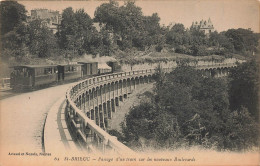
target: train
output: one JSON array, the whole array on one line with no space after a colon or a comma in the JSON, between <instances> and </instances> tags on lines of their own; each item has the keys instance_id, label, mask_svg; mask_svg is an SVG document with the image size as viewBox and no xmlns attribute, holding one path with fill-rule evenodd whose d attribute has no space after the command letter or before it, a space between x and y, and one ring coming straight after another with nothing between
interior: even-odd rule
<instances>
[{"instance_id":1,"label":"train","mask_svg":"<svg viewBox=\"0 0 260 166\"><path fill-rule=\"evenodd\" d=\"M10 75L10 88L16 91L19 90L31 90L36 89L40 87L44 87L56 83L60 83L82 79L87 78L94 76L105 74L122 71L120 65L116 62L107 62L106 65L99 64L98 62L76 62L78 63L70 64L46 65L24 65L12 66L13 70Z\"/></svg>"}]
</instances>

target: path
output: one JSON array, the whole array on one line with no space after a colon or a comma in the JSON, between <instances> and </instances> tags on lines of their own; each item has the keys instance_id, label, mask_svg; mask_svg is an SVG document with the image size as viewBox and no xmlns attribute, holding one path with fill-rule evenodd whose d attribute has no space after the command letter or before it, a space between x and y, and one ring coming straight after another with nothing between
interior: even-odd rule
<instances>
[{"instance_id":1,"label":"path","mask_svg":"<svg viewBox=\"0 0 260 166\"><path fill-rule=\"evenodd\" d=\"M4 99L0 101L1 128L0 132L1 138L0 143L1 149L1 153L4 154L11 152L20 152L24 151L33 152L42 152L42 131L46 116L51 107L61 96L65 96L65 93L69 86L70 86L74 83L59 86L51 87L49 88L22 94L12 97Z\"/></svg>"}]
</instances>

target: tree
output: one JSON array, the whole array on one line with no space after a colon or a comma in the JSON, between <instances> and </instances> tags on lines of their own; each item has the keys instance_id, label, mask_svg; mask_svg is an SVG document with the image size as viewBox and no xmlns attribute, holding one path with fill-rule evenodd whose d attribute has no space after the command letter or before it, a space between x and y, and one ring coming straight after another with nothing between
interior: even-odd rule
<instances>
[{"instance_id":1,"label":"tree","mask_svg":"<svg viewBox=\"0 0 260 166\"><path fill-rule=\"evenodd\" d=\"M101 43L99 49L100 49L99 52L101 56L111 56L116 48L116 43L114 41L114 36L109 32L111 31L104 29L106 28L102 28L100 32L101 36L100 37Z\"/></svg>"},{"instance_id":2,"label":"tree","mask_svg":"<svg viewBox=\"0 0 260 166\"><path fill-rule=\"evenodd\" d=\"M250 149L255 146L256 147L258 146L259 132L259 126L250 115L249 111L244 107L242 107L238 110L233 112L228 116L227 127L225 128L226 136L225 143L228 147L230 149L238 151L241 150L246 150Z\"/></svg>"},{"instance_id":3,"label":"tree","mask_svg":"<svg viewBox=\"0 0 260 166\"><path fill-rule=\"evenodd\" d=\"M25 24L21 23L11 31L7 33L1 38L2 42L1 48L2 56L5 60L9 60L13 58L19 61L25 56L29 53L28 46L29 39L28 28Z\"/></svg>"},{"instance_id":4,"label":"tree","mask_svg":"<svg viewBox=\"0 0 260 166\"><path fill-rule=\"evenodd\" d=\"M24 23L26 19L26 11L24 6L14 1L3 1L1 2L0 3L0 16L1 22L0 20L1 32L1 50L4 59L8 59L13 57L18 60L22 60L20 59L25 56L28 52L27 45L28 37L26 33L27 31L26 27Z\"/></svg>"},{"instance_id":5,"label":"tree","mask_svg":"<svg viewBox=\"0 0 260 166\"><path fill-rule=\"evenodd\" d=\"M180 45L186 44L188 43L184 43L185 29L183 24L175 24L169 31L166 35L167 36L166 39L167 43L172 45L176 47Z\"/></svg>"},{"instance_id":6,"label":"tree","mask_svg":"<svg viewBox=\"0 0 260 166\"><path fill-rule=\"evenodd\" d=\"M15 1L4 1L0 2L0 16L1 20L0 25L1 23L1 36L11 31L21 23L26 21L26 11L24 6L20 4Z\"/></svg>"},{"instance_id":7,"label":"tree","mask_svg":"<svg viewBox=\"0 0 260 166\"><path fill-rule=\"evenodd\" d=\"M151 16L143 16L142 10L140 7L136 6L134 2L127 1L124 5L119 7L118 3L114 1L110 1L109 3L105 3L96 8L94 21L100 23L108 31L112 34L120 39L117 44L121 50L130 49L134 47L140 50L144 50L145 46L156 45L160 45L160 46L164 44L163 35L161 35L161 29L159 25L160 17L155 13Z\"/></svg>"},{"instance_id":8,"label":"tree","mask_svg":"<svg viewBox=\"0 0 260 166\"><path fill-rule=\"evenodd\" d=\"M206 36L204 32L199 30L200 29L190 29L190 33L191 37L190 42L191 45L205 45L207 44L207 40Z\"/></svg>"},{"instance_id":9,"label":"tree","mask_svg":"<svg viewBox=\"0 0 260 166\"><path fill-rule=\"evenodd\" d=\"M144 28L144 30L147 32L144 32L145 36L144 41L145 39L145 45L149 46L151 45L158 44L163 45L164 43L162 38L165 37L162 34L162 29L160 27L160 23L159 25L160 18L157 13L153 13L152 16L143 16Z\"/></svg>"},{"instance_id":10,"label":"tree","mask_svg":"<svg viewBox=\"0 0 260 166\"><path fill-rule=\"evenodd\" d=\"M241 52L248 51L252 52L256 50L256 48L258 45L259 36L258 35L254 33L250 30L240 28L238 29L229 29L225 34L232 44L233 44L236 51Z\"/></svg>"},{"instance_id":11,"label":"tree","mask_svg":"<svg viewBox=\"0 0 260 166\"><path fill-rule=\"evenodd\" d=\"M96 54L95 49L99 47L99 37L97 37L97 31L93 26L93 22L89 15L85 13L84 9L80 9L75 12L73 11L74 10L70 7L64 10L62 14L62 19L60 28L59 41L61 48L72 51L73 56L86 54L84 53L91 53Z\"/></svg>"},{"instance_id":12,"label":"tree","mask_svg":"<svg viewBox=\"0 0 260 166\"><path fill-rule=\"evenodd\" d=\"M142 139L149 140L147 139L152 139L154 136L154 131L156 126L155 123L154 119L156 118L157 114L151 103L147 102L143 103L140 104L140 105L132 107L130 112L126 115L125 120L126 118L125 123L122 124L122 129L124 136L124 140L127 142L128 146L139 147L144 145L141 142Z\"/></svg>"},{"instance_id":13,"label":"tree","mask_svg":"<svg viewBox=\"0 0 260 166\"><path fill-rule=\"evenodd\" d=\"M233 52L234 50L234 46L225 35L224 33L219 33L215 31L215 32L210 33L209 40L209 46L212 46L216 48L215 51L216 54L221 54L220 51L223 50L224 52L222 53L227 52Z\"/></svg>"},{"instance_id":14,"label":"tree","mask_svg":"<svg viewBox=\"0 0 260 166\"><path fill-rule=\"evenodd\" d=\"M28 46L31 53L31 54L36 55L36 56L41 58L50 57L53 50L57 48L57 40L51 30L49 30L49 28L42 24L42 20L38 20L38 19L29 23L28 30L28 38L29 36Z\"/></svg>"},{"instance_id":15,"label":"tree","mask_svg":"<svg viewBox=\"0 0 260 166\"><path fill-rule=\"evenodd\" d=\"M161 73L159 67L157 73L155 90L150 102L143 103L132 108L126 118L124 129L124 135L129 145L141 146L145 143L156 148L161 147L169 149L187 146L199 146L221 150L244 150L258 145L258 125L254 122L246 109L242 107L233 112L229 110L228 88L227 83L224 79L209 77L204 77L202 73L187 65L182 64L169 74L165 75Z\"/></svg>"},{"instance_id":16,"label":"tree","mask_svg":"<svg viewBox=\"0 0 260 166\"><path fill-rule=\"evenodd\" d=\"M209 54L209 53L206 46L204 45L193 44L191 48L192 55L195 56L208 56Z\"/></svg>"},{"instance_id":17,"label":"tree","mask_svg":"<svg viewBox=\"0 0 260 166\"><path fill-rule=\"evenodd\" d=\"M109 3L104 3L98 7L96 9L94 15L95 16L94 21L97 22L102 23L100 24L105 24L106 28L106 30L109 30L116 33L120 32L120 26L123 26L120 24L122 24L120 16L118 3L114 1L110 1Z\"/></svg>"},{"instance_id":18,"label":"tree","mask_svg":"<svg viewBox=\"0 0 260 166\"><path fill-rule=\"evenodd\" d=\"M259 119L259 103L258 105L259 100L258 96L259 88L259 66L256 60L257 59L253 59L248 62L243 63L238 65L237 68L230 70L229 78L230 80L229 89L229 93L230 109L233 110L238 110L242 107L243 107L247 108L252 117L257 120Z\"/></svg>"},{"instance_id":19,"label":"tree","mask_svg":"<svg viewBox=\"0 0 260 166\"><path fill-rule=\"evenodd\" d=\"M61 48L71 50L74 52L74 47L75 39L72 37L76 35L76 20L75 18L73 9L71 7L64 9L62 15L62 19L60 28L59 41Z\"/></svg>"}]
</instances>

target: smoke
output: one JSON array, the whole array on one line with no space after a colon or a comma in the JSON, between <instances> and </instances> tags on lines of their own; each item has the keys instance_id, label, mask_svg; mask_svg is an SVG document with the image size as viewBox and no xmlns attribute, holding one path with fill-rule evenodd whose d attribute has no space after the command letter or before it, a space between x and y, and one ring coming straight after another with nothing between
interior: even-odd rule
<instances>
[{"instance_id":1,"label":"smoke","mask_svg":"<svg viewBox=\"0 0 260 166\"><path fill-rule=\"evenodd\" d=\"M115 58L107 56L104 56L100 57L98 53L97 55L94 59L92 55L89 55L85 54L84 57L83 55L81 59L80 57L78 61L85 62L98 62L100 64L106 63L111 61L113 62L117 61Z\"/></svg>"}]
</instances>

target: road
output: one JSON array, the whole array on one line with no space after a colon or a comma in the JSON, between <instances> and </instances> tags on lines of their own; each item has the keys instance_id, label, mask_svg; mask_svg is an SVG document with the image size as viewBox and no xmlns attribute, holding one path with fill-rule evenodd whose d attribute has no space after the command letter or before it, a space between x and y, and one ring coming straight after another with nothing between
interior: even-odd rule
<instances>
[{"instance_id":1,"label":"road","mask_svg":"<svg viewBox=\"0 0 260 166\"><path fill-rule=\"evenodd\" d=\"M0 100L1 100L11 97L16 96L21 94L22 93L14 92L13 92L11 88L7 88L9 89L0 89Z\"/></svg>"},{"instance_id":2,"label":"road","mask_svg":"<svg viewBox=\"0 0 260 166\"><path fill-rule=\"evenodd\" d=\"M46 116L48 112L52 105L64 95L66 91L73 83L62 85L25 93L14 96L1 100L0 101L1 128L0 133L1 138L0 143L1 151L2 155L7 154L10 152L16 153L17 152L42 152L42 131Z\"/></svg>"}]
</instances>

